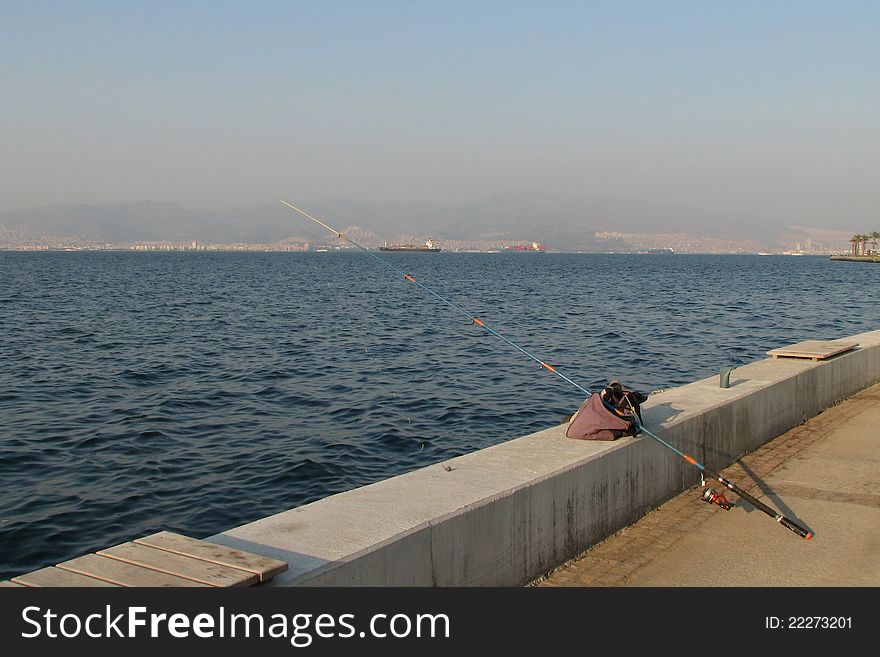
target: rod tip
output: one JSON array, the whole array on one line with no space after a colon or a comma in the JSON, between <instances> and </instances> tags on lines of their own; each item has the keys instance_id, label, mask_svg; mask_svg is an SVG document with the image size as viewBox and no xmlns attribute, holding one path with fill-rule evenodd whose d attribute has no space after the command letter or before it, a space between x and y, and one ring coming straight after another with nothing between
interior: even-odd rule
<instances>
[{"instance_id":1,"label":"rod tip","mask_svg":"<svg viewBox=\"0 0 880 657\"><path fill-rule=\"evenodd\" d=\"M804 537L806 540L810 540L813 536L813 533L808 531Z\"/></svg>"}]
</instances>

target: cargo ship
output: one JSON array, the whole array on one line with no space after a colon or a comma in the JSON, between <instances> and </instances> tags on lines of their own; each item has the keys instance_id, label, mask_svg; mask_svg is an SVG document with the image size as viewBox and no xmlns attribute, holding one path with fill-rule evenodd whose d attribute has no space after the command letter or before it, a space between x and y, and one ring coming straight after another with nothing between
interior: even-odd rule
<instances>
[{"instance_id":1,"label":"cargo ship","mask_svg":"<svg viewBox=\"0 0 880 657\"><path fill-rule=\"evenodd\" d=\"M384 246L379 247L379 251L404 252L439 252L442 250L432 239L428 239L423 245L413 244L392 244L390 245L386 242Z\"/></svg>"},{"instance_id":2,"label":"cargo ship","mask_svg":"<svg viewBox=\"0 0 880 657\"><path fill-rule=\"evenodd\" d=\"M505 251L530 252L545 252L545 247L539 243L533 242L529 245L514 245L505 247Z\"/></svg>"}]
</instances>

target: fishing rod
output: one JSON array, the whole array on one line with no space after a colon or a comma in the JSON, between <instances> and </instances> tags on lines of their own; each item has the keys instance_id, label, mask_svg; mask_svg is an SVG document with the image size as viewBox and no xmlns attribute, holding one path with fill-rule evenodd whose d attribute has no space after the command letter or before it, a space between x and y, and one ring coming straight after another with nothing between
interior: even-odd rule
<instances>
[{"instance_id":1,"label":"fishing rod","mask_svg":"<svg viewBox=\"0 0 880 657\"><path fill-rule=\"evenodd\" d=\"M686 461L700 470L702 475L715 480L747 501L759 510L770 516L780 524L808 541L814 534L797 523L774 510L720 474L708 468L703 464L664 440L646 428L636 419L638 429L642 431L664 446L676 453ZM704 492L702 499L707 502L717 504L727 511L731 506L725 497L708 488Z\"/></svg>"},{"instance_id":2,"label":"fishing rod","mask_svg":"<svg viewBox=\"0 0 880 657\"><path fill-rule=\"evenodd\" d=\"M542 369L549 371L587 395L592 393L547 363L491 327L479 318L420 282L406 272L330 226L301 209L280 198L281 203L314 222L368 255L385 267L402 276L406 280L414 284L470 320L493 335L499 338L540 365ZM680 450L644 427L638 418L638 414L634 413L636 427L652 438L659 444L674 452L688 463L699 469L701 474L717 481L784 526L809 541L813 534L795 522L778 513L721 475L711 470L691 456ZM725 497L707 488L703 498L706 502L715 503L726 509L731 508Z\"/></svg>"}]
</instances>

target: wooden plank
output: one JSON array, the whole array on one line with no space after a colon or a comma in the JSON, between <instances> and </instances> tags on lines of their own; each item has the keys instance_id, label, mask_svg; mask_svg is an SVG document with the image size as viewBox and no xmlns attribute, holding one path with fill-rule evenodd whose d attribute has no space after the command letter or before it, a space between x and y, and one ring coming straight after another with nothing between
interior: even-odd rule
<instances>
[{"instance_id":1,"label":"wooden plank","mask_svg":"<svg viewBox=\"0 0 880 657\"><path fill-rule=\"evenodd\" d=\"M143 545L225 566L239 569L256 574L261 582L266 581L278 574L288 570L288 564L282 561L205 541L193 539L188 537L170 532L165 531L133 541L137 544Z\"/></svg>"},{"instance_id":2,"label":"wooden plank","mask_svg":"<svg viewBox=\"0 0 880 657\"><path fill-rule=\"evenodd\" d=\"M856 347L858 343L830 341L813 341L806 341L768 351L767 354L775 358L785 357L792 358L808 358L812 360L819 360L826 359L844 352L851 350Z\"/></svg>"},{"instance_id":3,"label":"wooden plank","mask_svg":"<svg viewBox=\"0 0 880 657\"><path fill-rule=\"evenodd\" d=\"M107 557L91 554L58 564L58 568L106 580L120 586L133 587L203 587L207 585L192 580L179 577L154 570L137 566Z\"/></svg>"},{"instance_id":4,"label":"wooden plank","mask_svg":"<svg viewBox=\"0 0 880 657\"><path fill-rule=\"evenodd\" d=\"M114 547L99 551L99 555L119 560L124 562L176 576L183 577L211 586L226 587L250 586L258 581L259 577L254 573L213 563L134 543L125 543Z\"/></svg>"},{"instance_id":5,"label":"wooden plank","mask_svg":"<svg viewBox=\"0 0 880 657\"><path fill-rule=\"evenodd\" d=\"M32 587L115 587L115 584L78 573L54 567L48 567L13 578L12 582Z\"/></svg>"},{"instance_id":6,"label":"wooden plank","mask_svg":"<svg viewBox=\"0 0 880 657\"><path fill-rule=\"evenodd\" d=\"M12 587L21 588L25 588L26 586L25 585L10 581L0 581L0 588Z\"/></svg>"}]
</instances>

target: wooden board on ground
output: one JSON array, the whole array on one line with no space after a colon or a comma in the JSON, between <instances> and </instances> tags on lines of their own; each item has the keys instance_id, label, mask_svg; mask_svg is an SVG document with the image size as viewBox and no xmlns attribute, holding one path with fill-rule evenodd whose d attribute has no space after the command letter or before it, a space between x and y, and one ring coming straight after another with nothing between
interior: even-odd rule
<instances>
[{"instance_id":1,"label":"wooden board on ground","mask_svg":"<svg viewBox=\"0 0 880 657\"><path fill-rule=\"evenodd\" d=\"M54 567L48 567L13 578L13 582L30 587L114 587L118 585L82 574Z\"/></svg>"},{"instance_id":2,"label":"wooden board on ground","mask_svg":"<svg viewBox=\"0 0 880 657\"><path fill-rule=\"evenodd\" d=\"M810 340L779 348L767 352L767 355L771 356L775 359L782 358L794 358L809 359L813 361L823 360L851 350L856 347L858 343L847 342L827 341Z\"/></svg>"},{"instance_id":3,"label":"wooden board on ground","mask_svg":"<svg viewBox=\"0 0 880 657\"><path fill-rule=\"evenodd\" d=\"M288 569L287 563L252 553L167 532L159 533L67 561L54 567L45 568L0 582L0 587L70 587L93 586L155 587L243 587L261 583Z\"/></svg>"},{"instance_id":4,"label":"wooden board on ground","mask_svg":"<svg viewBox=\"0 0 880 657\"><path fill-rule=\"evenodd\" d=\"M258 575L254 573L147 546L134 543L125 543L105 550L100 550L97 554L137 566L168 574L186 578L206 585L220 587L233 587L250 586L259 580Z\"/></svg>"},{"instance_id":5,"label":"wooden board on ground","mask_svg":"<svg viewBox=\"0 0 880 657\"><path fill-rule=\"evenodd\" d=\"M25 588L26 586L24 585L9 581L0 581L0 588L12 587L21 588Z\"/></svg>"},{"instance_id":6,"label":"wooden board on ground","mask_svg":"<svg viewBox=\"0 0 880 657\"><path fill-rule=\"evenodd\" d=\"M212 563L242 570L255 574L262 583L278 574L288 570L288 564L282 561L208 542L195 539L165 531L133 541L137 544Z\"/></svg>"},{"instance_id":7,"label":"wooden board on ground","mask_svg":"<svg viewBox=\"0 0 880 657\"><path fill-rule=\"evenodd\" d=\"M188 579L168 574L106 557L93 554L88 554L81 557L59 564L59 568L102 579L121 586L134 587L204 587L208 585Z\"/></svg>"}]
</instances>

